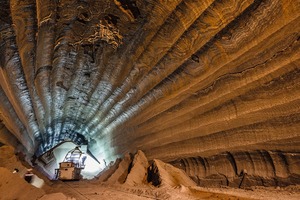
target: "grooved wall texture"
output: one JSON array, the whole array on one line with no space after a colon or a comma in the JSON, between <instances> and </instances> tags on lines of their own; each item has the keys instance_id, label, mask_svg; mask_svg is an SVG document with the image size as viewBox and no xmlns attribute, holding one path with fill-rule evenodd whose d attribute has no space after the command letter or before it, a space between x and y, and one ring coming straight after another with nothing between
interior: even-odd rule
<instances>
[{"instance_id":1,"label":"grooved wall texture","mask_svg":"<svg viewBox=\"0 0 300 200\"><path fill-rule=\"evenodd\" d=\"M258 152L267 152L279 160L278 152L286 156L300 151L300 0L138 0L96 0L81 1L77 0L0 0L0 142L24 149L30 154L40 155L62 141L71 140L78 144L87 144L90 151L100 160L104 159L110 161L119 156L142 150L150 160L156 158L177 163L188 162L191 158L208 157L219 154L220 162L224 162L223 152L246 152L268 164L272 163L263 155L257 156ZM289 166L285 166L280 174L284 174ZM263 173L272 173L268 170L262 169ZM187 164L186 169L193 165ZM300 160L298 155L295 162Z\"/></svg>"}]
</instances>

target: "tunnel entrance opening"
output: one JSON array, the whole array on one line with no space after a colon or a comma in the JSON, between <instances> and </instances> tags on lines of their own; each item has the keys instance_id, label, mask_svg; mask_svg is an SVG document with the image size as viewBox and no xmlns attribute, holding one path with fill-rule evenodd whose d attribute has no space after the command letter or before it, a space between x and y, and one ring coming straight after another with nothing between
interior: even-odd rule
<instances>
[{"instance_id":1,"label":"tunnel entrance opening","mask_svg":"<svg viewBox=\"0 0 300 200\"><path fill-rule=\"evenodd\" d=\"M85 161L87 157L80 149L80 146L76 146L76 147L68 152L65 157L63 161L59 163L59 168L55 169L56 178L60 180L77 180L81 179L81 171L84 170L85 166Z\"/></svg>"},{"instance_id":2,"label":"tunnel entrance opening","mask_svg":"<svg viewBox=\"0 0 300 200\"><path fill-rule=\"evenodd\" d=\"M87 150L87 145L83 145L79 146L71 141L66 141L68 142L63 142L57 145L53 148L46 152L42 155L36 160L36 167L42 172L51 180L55 180L60 179L59 172L58 174L58 169L64 168L65 172L63 174L69 172L72 177L72 172L71 168L74 167L74 171L76 175L73 179L68 179L63 178L60 180L72 180L87 179L91 179L95 177L99 173L103 170L100 162ZM85 156L81 158L78 157L78 162L75 161L80 153ZM69 163L70 166L66 166L66 163ZM84 162L79 164L78 163L84 161Z\"/></svg>"}]
</instances>

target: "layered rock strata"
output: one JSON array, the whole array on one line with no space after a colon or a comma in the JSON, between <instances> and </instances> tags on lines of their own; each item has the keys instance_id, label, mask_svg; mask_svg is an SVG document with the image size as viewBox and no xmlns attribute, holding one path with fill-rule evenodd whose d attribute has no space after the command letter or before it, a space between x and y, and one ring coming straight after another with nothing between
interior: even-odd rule
<instances>
[{"instance_id":1,"label":"layered rock strata","mask_svg":"<svg viewBox=\"0 0 300 200\"><path fill-rule=\"evenodd\" d=\"M162 1L156 0L143 1L139 0L92 1L66 0L56 1L50 0L0 0L0 143L12 145L20 151L26 150L27 155L41 155L63 141L72 141L79 145L88 145L88 150L99 160L105 159L108 163L126 154L142 150L150 160L159 159L167 162L179 159L186 159L219 155L223 152L249 152L250 156L255 157L261 152L299 153L300 133L300 66L299 42L300 32L300 0L207 0L203 1L185 0ZM262 159L263 163L268 167L269 159Z\"/></svg>"},{"instance_id":2,"label":"layered rock strata","mask_svg":"<svg viewBox=\"0 0 300 200\"><path fill-rule=\"evenodd\" d=\"M246 188L252 186L286 186L292 184L300 184L300 170L299 166L300 158L300 153L262 151L246 151L242 152L228 152L208 157L192 157L179 159L170 163L183 170L200 186L216 187L223 186Z\"/></svg>"}]
</instances>

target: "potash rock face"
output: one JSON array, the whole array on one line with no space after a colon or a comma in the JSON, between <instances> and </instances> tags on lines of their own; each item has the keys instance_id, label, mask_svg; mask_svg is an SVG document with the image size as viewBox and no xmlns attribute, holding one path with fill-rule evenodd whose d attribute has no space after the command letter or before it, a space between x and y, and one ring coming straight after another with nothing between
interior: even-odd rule
<instances>
[{"instance_id":1,"label":"potash rock face","mask_svg":"<svg viewBox=\"0 0 300 200\"><path fill-rule=\"evenodd\" d=\"M267 152L278 159L278 155L298 155L293 162L299 163L300 131L300 41L300 0L207 0L203 1L187 0L135 0L101 0L95 1L59 0L27 0L23 1L11 0L1 0L0 15L0 142L26 151L28 155L39 156L61 142L70 140L78 144L87 144L90 152L98 159L110 161L129 152L133 153L141 148L150 160L156 158L164 161L176 163L195 158L217 155L222 156L226 152L248 152L249 158L259 158L263 164L273 163L269 160L259 156L257 152ZM243 168L251 165L256 166L254 162L250 161ZM283 162L287 166L282 169L289 169L290 162ZM258 168L254 172L266 169ZM225 158L219 158L223 162Z\"/></svg>"}]
</instances>

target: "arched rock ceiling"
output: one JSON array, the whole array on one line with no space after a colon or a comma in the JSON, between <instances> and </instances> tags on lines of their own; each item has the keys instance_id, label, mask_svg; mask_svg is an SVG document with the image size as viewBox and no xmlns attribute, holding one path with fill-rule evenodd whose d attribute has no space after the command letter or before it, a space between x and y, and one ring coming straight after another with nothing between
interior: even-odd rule
<instances>
[{"instance_id":1,"label":"arched rock ceiling","mask_svg":"<svg viewBox=\"0 0 300 200\"><path fill-rule=\"evenodd\" d=\"M30 152L39 155L63 140L72 140L79 144L88 143L90 150L99 158L112 159L116 156L142 149L149 158L160 158L165 160L198 155L208 155L225 151L258 149L292 151L299 151L300 123L300 58L299 54L300 6L299 0L140 0L135 1L131 0L23 0L1 0L0 13L0 111L2 140L17 140Z\"/></svg>"}]
</instances>

